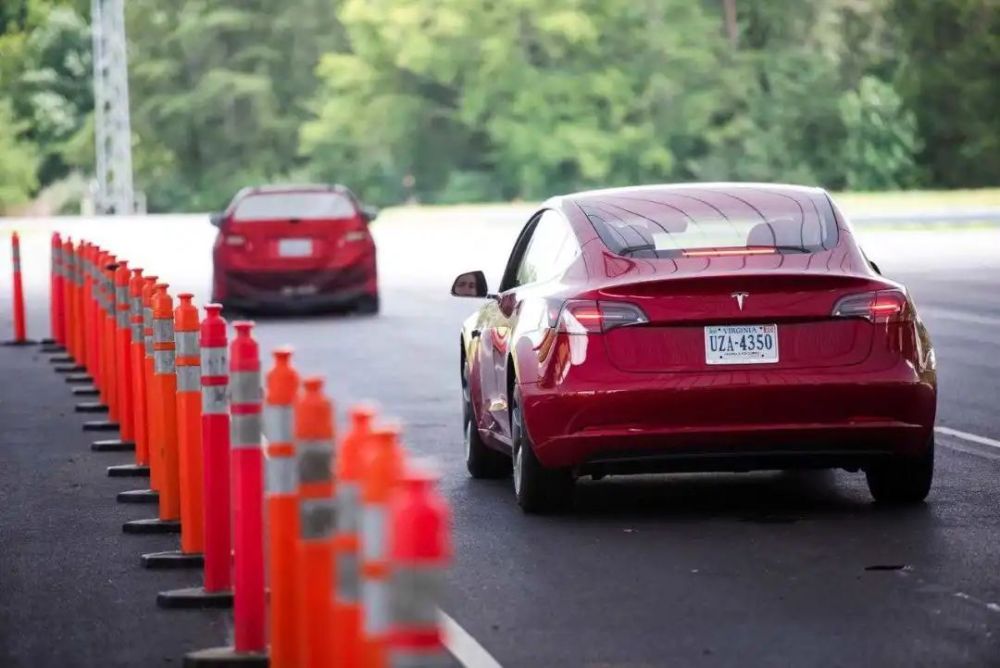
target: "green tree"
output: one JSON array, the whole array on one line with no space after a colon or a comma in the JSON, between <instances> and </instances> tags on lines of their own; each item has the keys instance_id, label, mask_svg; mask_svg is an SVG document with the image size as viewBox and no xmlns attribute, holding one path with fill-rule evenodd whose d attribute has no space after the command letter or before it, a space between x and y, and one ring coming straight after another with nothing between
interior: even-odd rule
<instances>
[{"instance_id":1,"label":"green tree","mask_svg":"<svg viewBox=\"0 0 1000 668\"><path fill-rule=\"evenodd\" d=\"M27 202L38 185L36 173L39 159L34 145L22 137L23 123L17 122L9 101L0 100L0 213L14 206Z\"/></svg>"},{"instance_id":2,"label":"green tree","mask_svg":"<svg viewBox=\"0 0 1000 668\"><path fill-rule=\"evenodd\" d=\"M854 190L875 190L896 189L914 184L916 172L915 155L919 148L916 118L912 112L904 108L901 98L890 85L874 77L864 77L857 91L850 91L841 98L840 111L847 135L842 154L842 164L845 171L847 187Z\"/></svg>"}]
</instances>

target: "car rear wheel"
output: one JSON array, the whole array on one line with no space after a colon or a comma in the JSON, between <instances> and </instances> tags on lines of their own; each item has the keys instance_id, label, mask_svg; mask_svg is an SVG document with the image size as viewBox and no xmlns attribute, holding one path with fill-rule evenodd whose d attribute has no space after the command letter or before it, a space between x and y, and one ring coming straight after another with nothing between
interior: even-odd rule
<instances>
[{"instance_id":1,"label":"car rear wheel","mask_svg":"<svg viewBox=\"0 0 1000 668\"><path fill-rule=\"evenodd\" d=\"M524 423L519 388L515 388L511 402L511 427L513 450L513 473L515 497L523 512L531 514L542 514L565 509L572 503L574 481L570 470L546 468L538 461Z\"/></svg>"},{"instance_id":2,"label":"car rear wheel","mask_svg":"<svg viewBox=\"0 0 1000 668\"><path fill-rule=\"evenodd\" d=\"M380 308L380 301L378 295L366 295L359 298L355 304L355 311L360 314L373 315L378 313Z\"/></svg>"},{"instance_id":3,"label":"car rear wheel","mask_svg":"<svg viewBox=\"0 0 1000 668\"><path fill-rule=\"evenodd\" d=\"M464 440L465 454L467 470L474 479L489 479L500 478L510 474L511 470L511 459L500 452L489 448L483 441L475 424L475 420L472 406L466 366L463 361L462 368L462 385Z\"/></svg>"},{"instance_id":4,"label":"car rear wheel","mask_svg":"<svg viewBox=\"0 0 1000 668\"><path fill-rule=\"evenodd\" d=\"M877 502L898 505L921 503L928 494L932 483L934 463L934 440L932 435L925 454L915 457L898 457L866 470L867 483L871 494Z\"/></svg>"}]
</instances>

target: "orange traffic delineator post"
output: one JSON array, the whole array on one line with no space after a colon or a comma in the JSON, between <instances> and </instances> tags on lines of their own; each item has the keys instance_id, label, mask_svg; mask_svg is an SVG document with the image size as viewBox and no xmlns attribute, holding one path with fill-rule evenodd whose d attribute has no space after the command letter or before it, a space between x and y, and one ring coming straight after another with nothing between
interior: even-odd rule
<instances>
[{"instance_id":1,"label":"orange traffic delineator post","mask_svg":"<svg viewBox=\"0 0 1000 668\"><path fill-rule=\"evenodd\" d=\"M162 467L159 476L158 517L125 522L122 530L127 533L178 533L180 529L180 491L177 443L177 414L176 393L177 389L173 310L173 301L167 291L167 284L157 283L151 300L153 320L153 375L149 389L153 399L150 405L150 412L156 416L150 446L154 452L159 452L158 464Z\"/></svg>"},{"instance_id":2,"label":"orange traffic delineator post","mask_svg":"<svg viewBox=\"0 0 1000 668\"><path fill-rule=\"evenodd\" d=\"M261 380L259 348L252 335L253 322L236 322L236 335L230 346L231 430L231 455L233 492L234 646L208 649L187 654L184 660L185 666L218 665L267 665L266 646L266 614L263 497L263 461L261 423Z\"/></svg>"},{"instance_id":3,"label":"orange traffic delineator post","mask_svg":"<svg viewBox=\"0 0 1000 668\"><path fill-rule=\"evenodd\" d=\"M78 374L86 369L81 365L85 354L85 348L79 334L81 327L79 309L80 296L78 268L81 249L84 242L80 241L75 251L71 248L69 259L69 267L63 289L67 292L69 299L68 308L69 312L67 321L69 341L68 351L70 355L57 357L52 361L57 365L53 367L57 373Z\"/></svg>"},{"instance_id":4,"label":"orange traffic delineator post","mask_svg":"<svg viewBox=\"0 0 1000 668\"><path fill-rule=\"evenodd\" d=\"M398 428L378 428L372 433L369 459L365 466L362 494L361 535L361 588L363 616L360 665L366 668L388 668L387 650L390 628L390 563L388 551L388 503L403 471L403 454L398 439Z\"/></svg>"},{"instance_id":5,"label":"orange traffic delineator post","mask_svg":"<svg viewBox=\"0 0 1000 668\"><path fill-rule=\"evenodd\" d=\"M53 232L51 239L50 297L50 325L52 342L61 349L65 351L65 320L63 298L63 276L64 272L62 256L62 241L59 232Z\"/></svg>"},{"instance_id":6,"label":"orange traffic delineator post","mask_svg":"<svg viewBox=\"0 0 1000 668\"><path fill-rule=\"evenodd\" d=\"M203 586L159 592L157 599L158 606L169 608L189 608L228 607L232 605L230 470L230 428L226 321L221 316L221 306L217 304L205 305L205 316L201 323L199 340L201 357L201 437L203 461L204 574ZM225 650L220 655L229 656Z\"/></svg>"},{"instance_id":7,"label":"orange traffic delineator post","mask_svg":"<svg viewBox=\"0 0 1000 668\"><path fill-rule=\"evenodd\" d=\"M148 568L178 568L201 567L203 563L202 548L203 540L202 493L201 411L200 355L198 338L200 325L198 311L193 304L193 295L189 293L178 294L179 303L173 314L173 333L175 345L177 460L180 519L180 549L146 554L142 556L142 564Z\"/></svg>"},{"instance_id":8,"label":"orange traffic delineator post","mask_svg":"<svg viewBox=\"0 0 1000 668\"><path fill-rule=\"evenodd\" d=\"M361 489L366 461L370 454L371 433L374 411L368 406L356 406L350 410L350 430L338 447L335 470L337 507L337 524L334 542L334 555L337 575L333 595L335 665L361 666L361 641L362 617L360 583L360 539Z\"/></svg>"},{"instance_id":9,"label":"orange traffic delineator post","mask_svg":"<svg viewBox=\"0 0 1000 668\"><path fill-rule=\"evenodd\" d=\"M268 537L268 556L270 664L271 668L295 668L299 666L296 585L297 542L299 535L298 479L294 440L294 406L299 388L299 377L291 364L291 350L284 348L273 352L274 365L267 376L264 410L264 433L266 437L266 494Z\"/></svg>"},{"instance_id":10,"label":"orange traffic delineator post","mask_svg":"<svg viewBox=\"0 0 1000 668\"><path fill-rule=\"evenodd\" d=\"M418 668L449 665L449 654L444 644L439 619L439 607L446 569L451 557L450 526L448 507L436 488L436 477L427 470L410 469L404 475L390 502L389 549L391 562L390 607L392 612L388 646L388 665Z\"/></svg>"},{"instance_id":11,"label":"orange traffic delineator post","mask_svg":"<svg viewBox=\"0 0 1000 668\"><path fill-rule=\"evenodd\" d=\"M121 304L127 303L127 298L123 301L117 294L119 288L117 284L123 277L127 281L128 271L126 262L122 261L116 267L113 273L115 277L115 295L112 308L115 309L115 322L113 350L117 358L122 356L122 347L125 343L120 327L120 312ZM131 429L131 412L122 413L120 422L121 440L117 448L104 447L103 450L114 449L129 449L125 443L131 441L132 437ZM119 360L115 382L119 389L119 393L130 395L128 378L121 375L128 375L128 367ZM108 411L108 406L100 402L84 402L76 405L75 410L79 412L95 413ZM86 298L85 282L77 280L78 291L81 317L85 311L83 305ZM86 328L81 325L77 330L78 344L82 349L86 349ZM82 353L83 361L86 361L86 354Z\"/></svg>"},{"instance_id":12,"label":"orange traffic delineator post","mask_svg":"<svg viewBox=\"0 0 1000 668\"><path fill-rule=\"evenodd\" d=\"M3 343L6 345L31 345L35 342L26 338L25 310L20 255L20 241L18 233L14 231L11 237L11 248L13 283L13 323L14 335L12 339Z\"/></svg>"},{"instance_id":13,"label":"orange traffic delineator post","mask_svg":"<svg viewBox=\"0 0 1000 668\"><path fill-rule=\"evenodd\" d=\"M117 501L125 503L158 503L160 483L160 449L156 446L160 421L159 402L153 380L153 325L154 321L152 303L152 298L158 278L155 274L142 277L139 302L142 318L143 361L141 367L142 382L145 407L145 435L148 460L150 485L148 489L129 490L117 494Z\"/></svg>"},{"instance_id":14,"label":"orange traffic delineator post","mask_svg":"<svg viewBox=\"0 0 1000 668\"><path fill-rule=\"evenodd\" d=\"M149 456L146 425L146 408L144 366L144 340L141 290L143 284L142 269L133 268L127 285L128 304L129 340L128 363L130 383L131 411L135 449L134 463L107 467L108 475L114 477L146 477L150 475L149 464Z\"/></svg>"},{"instance_id":15,"label":"orange traffic delineator post","mask_svg":"<svg viewBox=\"0 0 1000 668\"><path fill-rule=\"evenodd\" d=\"M299 665L310 668L333 665L333 605L332 596L335 564L333 556L333 540L336 523L335 487L333 477L334 431L332 402L323 394L323 380L319 377L308 377L303 382L303 392L294 406L294 427L297 464L300 519L297 563L299 647L298 658Z\"/></svg>"},{"instance_id":16,"label":"orange traffic delineator post","mask_svg":"<svg viewBox=\"0 0 1000 668\"><path fill-rule=\"evenodd\" d=\"M107 407L110 419L85 422L82 427L86 431L116 431L120 429L118 403L117 372L115 346L116 318L114 283L114 272L117 268L117 261L108 254L102 254L103 260L99 268L99 312L98 317L100 372L99 389L101 389L103 402ZM134 443L119 438L94 442L91 450L100 451L121 451L134 449ZM82 328L77 328L77 341L82 338Z\"/></svg>"}]
</instances>

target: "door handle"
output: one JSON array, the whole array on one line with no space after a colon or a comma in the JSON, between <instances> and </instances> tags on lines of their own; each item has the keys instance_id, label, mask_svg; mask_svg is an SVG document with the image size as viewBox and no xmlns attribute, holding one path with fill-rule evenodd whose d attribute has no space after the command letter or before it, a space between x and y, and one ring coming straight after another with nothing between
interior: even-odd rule
<instances>
[{"instance_id":1,"label":"door handle","mask_svg":"<svg viewBox=\"0 0 1000 668\"><path fill-rule=\"evenodd\" d=\"M482 332L478 329L473 329L470 334L471 338L479 338Z\"/></svg>"}]
</instances>

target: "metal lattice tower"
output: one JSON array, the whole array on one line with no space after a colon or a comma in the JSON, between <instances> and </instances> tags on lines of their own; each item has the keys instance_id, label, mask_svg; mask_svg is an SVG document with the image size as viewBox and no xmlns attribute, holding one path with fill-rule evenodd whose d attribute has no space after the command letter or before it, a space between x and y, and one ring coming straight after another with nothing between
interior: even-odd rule
<instances>
[{"instance_id":1,"label":"metal lattice tower","mask_svg":"<svg viewBox=\"0 0 1000 668\"><path fill-rule=\"evenodd\" d=\"M131 137L124 14L124 0L91 0L95 107L96 175L95 209L98 213L131 214L135 207L132 172Z\"/></svg>"}]
</instances>

